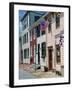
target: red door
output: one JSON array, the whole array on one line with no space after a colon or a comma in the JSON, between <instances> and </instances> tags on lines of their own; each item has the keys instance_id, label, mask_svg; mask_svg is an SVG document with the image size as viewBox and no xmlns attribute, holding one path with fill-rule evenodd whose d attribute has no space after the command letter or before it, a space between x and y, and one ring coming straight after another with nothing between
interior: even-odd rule
<instances>
[{"instance_id":1,"label":"red door","mask_svg":"<svg viewBox=\"0 0 72 90\"><path fill-rule=\"evenodd\" d=\"M34 62L34 46L33 44L31 50L32 48L32 57L30 59L30 64L33 64Z\"/></svg>"},{"instance_id":2,"label":"red door","mask_svg":"<svg viewBox=\"0 0 72 90\"><path fill-rule=\"evenodd\" d=\"M30 59L30 64L33 64L34 62L34 58L32 56Z\"/></svg>"}]
</instances>

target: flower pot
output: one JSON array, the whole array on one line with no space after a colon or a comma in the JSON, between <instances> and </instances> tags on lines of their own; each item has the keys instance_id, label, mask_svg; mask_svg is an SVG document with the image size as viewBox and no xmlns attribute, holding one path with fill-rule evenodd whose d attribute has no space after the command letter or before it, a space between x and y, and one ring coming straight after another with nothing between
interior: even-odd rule
<instances>
[{"instance_id":1,"label":"flower pot","mask_svg":"<svg viewBox=\"0 0 72 90\"><path fill-rule=\"evenodd\" d=\"M48 67L44 66L44 71L47 72L48 71Z\"/></svg>"}]
</instances>

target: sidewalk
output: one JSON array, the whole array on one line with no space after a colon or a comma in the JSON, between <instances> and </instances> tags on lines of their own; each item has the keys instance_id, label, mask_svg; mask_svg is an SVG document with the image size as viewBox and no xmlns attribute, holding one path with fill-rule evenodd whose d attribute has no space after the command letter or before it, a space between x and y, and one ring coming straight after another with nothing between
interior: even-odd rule
<instances>
[{"instance_id":1,"label":"sidewalk","mask_svg":"<svg viewBox=\"0 0 72 90\"><path fill-rule=\"evenodd\" d=\"M31 67L31 65L27 64L21 64L18 66L22 69L31 73L38 78L49 78L60 77L64 77L60 75L59 75L52 71L45 72L40 69L36 70Z\"/></svg>"},{"instance_id":2,"label":"sidewalk","mask_svg":"<svg viewBox=\"0 0 72 90\"><path fill-rule=\"evenodd\" d=\"M32 72L32 74L40 78L51 78L58 77L62 77L58 75L54 72L50 71L47 72L39 71L34 72L36 71Z\"/></svg>"},{"instance_id":3,"label":"sidewalk","mask_svg":"<svg viewBox=\"0 0 72 90\"><path fill-rule=\"evenodd\" d=\"M19 67L20 68L26 71L30 71L30 69L31 65L29 64L20 64Z\"/></svg>"}]
</instances>

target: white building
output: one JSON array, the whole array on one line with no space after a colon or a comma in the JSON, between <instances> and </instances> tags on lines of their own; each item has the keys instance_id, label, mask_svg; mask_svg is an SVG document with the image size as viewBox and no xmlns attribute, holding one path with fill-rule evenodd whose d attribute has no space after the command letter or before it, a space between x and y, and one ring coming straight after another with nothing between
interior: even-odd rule
<instances>
[{"instance_id":1,"label":"white building","mask_svg":"<svg viewBox=\"0 0 72 90\"><path fill-rule=\"evenodd\" d=\"M22 30L21 34L22 44L23 58L23 63L30 63L30 53L29 55L30 51L30 43L29 32L28 28L29 30L29 14L27 13L23 18L21 21L22 23Z\"/></svg>"},{"instance_id":2,"label":"white building","mask_svg":"<svg viewBox=\"0 0 72 90\"><path fill-rule=\"evenodd\" d=\"M46 60L47 64L49 70L53 70L53 69L58 71L62 71L60 70L64 68L64 44L63 46L64 42L64 13L63 12L59 13L53 12L55 13L50 12L47 16L47 18L46 22L48 22L48 27L46 29L46 48L47 62Z\"/></svg>"},{"instance_id":3,"label":"white building","mask_svg":"<svg viewBox=\"0 0 72 90\"><path fill-rule=\"evenodd\" d=\"M23 63L31 64L35 62L33 61L35 60L31 61L31 53L30 55L31 51L30 40L30 33L29 28L32 27L33 23L40 18L40 16L44 14L44 12L32 11L27 11L24 16L21 20L22 24L22 30L21 35L22 43L23 57ZM32 54L33 58L34 58L34 57Z\"/></svg>"}]
</instances>

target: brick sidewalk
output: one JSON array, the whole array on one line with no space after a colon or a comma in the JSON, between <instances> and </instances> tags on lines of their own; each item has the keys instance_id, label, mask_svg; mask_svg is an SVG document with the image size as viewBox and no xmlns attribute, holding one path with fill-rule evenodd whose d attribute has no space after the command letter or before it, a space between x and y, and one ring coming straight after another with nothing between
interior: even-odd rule
<instances>
[{"instance_id":1,"label":"brick sidewalk","mask_svg":"<svg viewBox=\"0 0 72 90\"><path fill-rule=\"evenodd\" d=\"M38 77L39 78L50 78L59 77L63 77L59 75L58 75L54 72L50 71L46 72L40 71L38 72L37 70L36 72L32 72L33 75Z\"/></svg>"},{"instance_id":2,"label":"brick sidewalk","mask_svg":"<svg viewBox=\"0 0 72 90\"><path fill-rule=\"evenodd\" d=\"M20 64L19 67L20 68L26 71L30 71L30 66L32 65L28 64Z\"/></svg>"},{"instance_id":3,"label":"brick sidewalk","mask_svg":"<svg viewBox=\"0 0 72 90\"><path fill-rule=\"evenodd\" d=\"M19 67L24 70L30 72L35 76L39 78L45 78L58 77L63 77L59 75L54 72L51 71L45 72L40 69L39 69L35 71L32 67L31 69L31 65L29 64L20 64Z\"/></svg>"}]
</instances>

